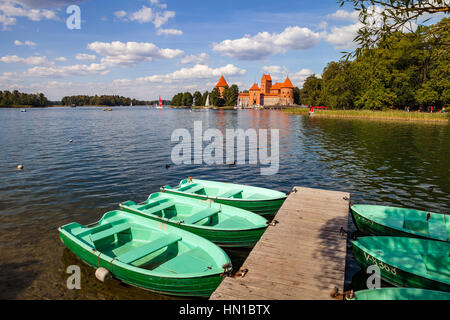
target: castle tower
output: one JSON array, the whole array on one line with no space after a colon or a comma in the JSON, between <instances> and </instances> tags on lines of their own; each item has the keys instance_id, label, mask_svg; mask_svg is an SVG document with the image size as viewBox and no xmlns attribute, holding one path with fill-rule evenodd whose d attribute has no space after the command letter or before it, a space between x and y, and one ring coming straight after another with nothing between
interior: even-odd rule
<instances>
[{"instance_id":1,"label":"castle tower","mask_svg":"<svg viewBox=\"0 0 450 320\"><path fill-rule=\"evenodd\" d=\"M225 79L223 75L222 75L217 84L216 85L216 86L219 90L221 97L223 97L223 93L226 87L228 87L228 84Z\"/></svg>"},{"instance_id":2,"label":"castle tower","mask_svg":"<svg viewBox=\"0 0 450 320\"><path fill-rule=\"evenodd\" d=\"M254 85L250 88L249 97L249 105L260 105L261 103L261 93L260 89L257 84L258 83L254 83Z\"/></svg>"},{"instance_id":3,"label":"castle tower","mask_svg":"<svg viewBox=\"0 0 450 320\"><path fill-rule=\"evenodd\" d=\"M281 87L280 96L281 101L286 104L293 104L294 102L294 87L288 76L286 79L282 85L279 87Z\"/></svg>"},{"instance_id":4,"label":"castle tower","mask_svg":"<svg viewBox=\"0 0 450 320\"><path fill-rule=\"evenodd\" d=\"M272 85L272 80L270 75L265 75L265 73L262 77L261 82L261 93L266 94L270 93L270 92Z\"/></svg>"}]
</instances>

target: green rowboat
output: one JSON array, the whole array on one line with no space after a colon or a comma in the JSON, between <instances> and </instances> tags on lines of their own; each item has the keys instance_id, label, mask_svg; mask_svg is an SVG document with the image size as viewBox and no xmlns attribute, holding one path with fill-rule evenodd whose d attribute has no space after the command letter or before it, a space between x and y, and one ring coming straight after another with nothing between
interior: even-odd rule
<instances>
[{"instance_id":1,"label":"green rowboat","mask_svg":"<svg viewBox=\"0 0 450 320\"><path fill-rule=\"evenodd\" d=\"M162 187L160 191L204 200L209 199L219 203L243 209L262 215L271 215L276 214L286 198L286 194L281 192L264 188L228 183L188 178L181 181L177 187L173 188L169 186Z\"/></svg>"},{"instance_id":2,"label":"green rowboat","mask_svg":"<svg viewBox=\"0 0 450 320\"><path fill-rule=\"evenodd\" d=\"M160 222L121 211L112 211L107 213L96 223L91 226L84 226L77 223L71 223L59 228L59 237L66 247L87 264L97 269L101 267L107 270L116 278L131 285L163 294L182 296L199 296L208 297L222 281L224 273L231 271L231 261L224 251L211 242L196 235Z\"/></svg>"},{"instance_id":3,"label":"green rowboat","mask_svg":"<svg viewBox=\"0 0 450 320\"><path fill-rule=\"evenodd\" d=\"M380 269L382 279L396 286L409 287L428 289L450 292L450 243L416 238L396 237L382 236L384 237L362 237L357 240L353 241L353 254L360 267L364 270L371 265L377 265Z\"/></svg>"},{"instance_id":4,"label":"green rowboat","mask_svg":"<svg viewBox=\"0 0 450 320\"><path fill-rule=\"evenodd\" d=\"M129 201L120 204L121 210L149 218L189 231L205 238L221 246L228 247L251 247L255 245L264 232L268 225L268 221L262 217L251 212L237 208L208 201L200 200L175 194L161 193L151 194L145 203L137 204L135 202Z\"/></svg>"},{"instance_id":5,"label":"green rowboat","mask_svg":"<svg viewBox=\"0 0 450 320\"><path fill-rule=\"evenodd\" d=\"M443 214L402 208L372 205L352 205L351 210L356 225L360 231L372 235L400 236L424 238L450 242L450 216Z\"/></svg>"},{"instance_id":6,"label":"green rowboat","mask_svg":"<svg viewBox=\"0 0 450 320\"><path fill-rule=\"evenodd\" d=\"M353 299L346 299L349 300L450 300L450 293L439 291L422 289L412 288L402 288L387 288L371 289L356 291Z\"/></svg>"}]
</instances>

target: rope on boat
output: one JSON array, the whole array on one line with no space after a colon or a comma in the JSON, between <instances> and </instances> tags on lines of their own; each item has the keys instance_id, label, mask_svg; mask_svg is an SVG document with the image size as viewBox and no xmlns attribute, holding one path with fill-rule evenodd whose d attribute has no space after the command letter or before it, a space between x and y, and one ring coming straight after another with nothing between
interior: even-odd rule
<instances>
[{"instance_id":1,"label":"rope on boat","mask_svg":"<svg viewBox=\"0 0 450 320\"><path fill-rule=\"evenodd\" d=\"M97 257L98 257L98 267L97 268L101 267L99 266L99 262L101 253L100 251Z\"/></svg>"}]
</instances>

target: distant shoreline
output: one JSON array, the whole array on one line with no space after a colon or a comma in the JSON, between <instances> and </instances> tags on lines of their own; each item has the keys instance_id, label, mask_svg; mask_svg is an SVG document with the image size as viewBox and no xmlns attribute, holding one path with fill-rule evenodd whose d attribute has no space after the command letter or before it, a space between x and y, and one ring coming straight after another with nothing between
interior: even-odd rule
<instances>
[{"instance_id":1,"label":"distant shoreline","mask_svg":"<svg viewBox=\"0 0 450 320\"><path fill-rule=\"evenodd\" d=\"M398 110L386 111L356 110L329 110L323 111L317 109L311 117L328 118L354 119L373 120L403 121L431 122L440 123L449 123L450 117L450 113L445 113L437 112L433 113L421 112L407 112ZM309 108L299 109L284 109L283 112L292 114L309 115Z\"/></svg>"}]
</instances>

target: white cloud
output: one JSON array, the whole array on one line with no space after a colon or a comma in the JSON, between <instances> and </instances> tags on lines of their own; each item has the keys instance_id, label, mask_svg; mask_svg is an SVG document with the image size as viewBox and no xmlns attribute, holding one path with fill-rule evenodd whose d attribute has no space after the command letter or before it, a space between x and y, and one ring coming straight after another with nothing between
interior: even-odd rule
<instances>
[{"instance_id":1,"label":"white cloud","mask_svg":"<svg viewBox=\"0 0 450 320\"><path fill-rule=\"evenodd\" d=\"M263 73L274 74L287 73L287 69L288 68L284 67L274 65L272 66L264 66L262 67L262 71Z\"/></svg>"},{"instance_id":2,"label":"white cloud","mask_svg":"<svg viewBox=\"0 0 450 320\"><path fill-rule=\"evenodd\" d=\"M183 58L180 62L182 64L189 64L193 63L198 64L203 64L209 59L209 55L205 53L201 53L197 55L190 55Z\"/></svg>"},{"instance_id":3,"label":"white cloud","mask_svg":"<svg viewBox=\"0 0 450 320\"><path fill-rule=\"evenodd\" d=\"M330 13L327 17L331 19L340 20L351 21L355 22L359 21L359 11L351 11L351 12L344 10L340 9L335 12L331 14Z\"/></svg>"},{"instance_id":4,"label":"white cloud","mask_svg":"<svg viewBox=\"0 0 450 320\"><path fill-rule=\"evenodd\" d=\"M165 36L174 35L182 35L183 33L183 31L176 29L158 29L157 31L157 35L167 35Z\"/></svg>"},{"instance_id":5,"label":"white cloud","mask_svg":"<svg viewBox=\"0 0 450 320\"><path fill-rule=\"evenodd\" d=\"M163 9L167 8L167 5L163 3L160 3L159 0L150 0L150 3L153 5Z\"/></svg>"},{"instance_id":6,"label":"white cloud","mask_svg":"<svg viewBox=\"0 0 450 320\"><path fill-rule=\"evenodd\" d=\"M237 67L231 64L222 67L216 68L212 68L206 65L198 64L190 68L183 68L174 72L166 74L153 75L145 77L141 77L137 78L134 82L139 84L148 83L170 83L178 81L190 81L208 79L213 79L218 78L222 75L227 76L242 76L246 74L246 70ZM114 81L114 83L119 84L129 85L132 81L125 79L119 79Z\"/></svg>"},{"instance_id":7,"label":"white cloud","mask_svg":"<svg viewBox=\"0 0 450 320\"><path fill-rule=\"evenodd\" d=\"M0 61L6 63L15 63L29 65L43 65L50 64L46 57L44 56L32 56L25 58L19 57L16 55L8 55L0 58Z\"/></svg>"},{"instance_id":8,"label":"white cloud","mask_svg":"<svg viewBox=\"0 0 450 320\"><path fill-rule=\"evenodd\" d=\"M169 19L174 18L176 14L174 11L164 10L167 7L166 4L161 4L158 2L149 2L154 6L160 9L148 7L144 5L137 11L129 13L123 10L117 11L113 14L117 17L124 20L135 21L142 23L153 23L156 28L159 28L168 22Z\"/></svg>"},{"instance_id":9,"label":"white cloud","mask_svg":"<svg viewBox=\"0 0 450 320\"><path fill-rule=\"evenodd\" d=\"M60 57L58 57L54 60L62 62L68 61L66 60L68 59L62 56Z\"/></svg>"},{"instance_id":10,"label":"white cloud","mask_svg":"<svg viewBox=\"0 0 450 320\"><path fill-rule=\"evenodd\" d=\"M81 64L76 65L64 66L38 67L34 67L29 69L23 73L18 76L33 77L50 77L48 76L57 77L80 76L95 75L99 74L104 75L110 72L108 71L104 65L100 64L93 63L89 65Z\"/></svg>"},{"instance_id":11,"label":"white cloud","mask_svg":"<svg viewBox=\"0 0 450 320\"><path fill-rule=\"evenodd\" d=\"M319 43L320 39L319 33L314 32L307 28L303 28L296 26L292 27L287 27L283 32L271 34L267 32L262 32L252 37L247 35L242 38L233 40L227 40L213 44L213 50L229 57L244 60L254 60L263 59L273 54L279 54L287 52L289 50L304 50L314 47Z\"/></svg>"},{"instance_id":12,"label":"white cloud","mask_svg":"<svg viewBox=\"0 0 450 320\"><path fill-rule=\"evenodd\" d=\"M304 68L292 74L289 74L290 79L296 84L299 86L302 86L306 79L307 78L312 75L315 74L309 69Z\"/></svg>"},{"instance_id":13,"label":"white cloud","mask_svg":"<svg viewBox=\"0 0 450 320\"><path fill-rule=\"evenodd\" d=\"M35 43L31 41L27 40L23 42L19 40L15 40L13 45L20 46L24 45L32 47L36 46L36 43Z\"/></svg>"},{"instance_id":14,"label":"white cloud","mask_svg":"<svg viewBox=\"0 0 450 320\"><path fill-rule=\"evenodd\" d=\"M96 56L94 55L92 55L84 53L80 53L76 54L75 58L78 60L95 60L96 58Z\"/></svg>"},{"instance_id":15,"label":"white cloud","mask_svg":"<svg viewBox=\"0 0 450 320\"><path fill-rule=\"evenodd\" d=\"M127 15L126 11L122 10L114 12L114 15L118 18L123 18Z\"/></svg>"},{"instance_id":16,"label":"white cloud","mask_svg":"<svg viewBox=\"0 0 450 320\"><path fill-rule=\"evenodd\" d=\"M353 49L356 47L356 43L353 42L358 30L362 27L362 23L357 23L347 26L339 27L332 27L330 33L324 33L324 39L328 42L333 45L334 48L338 50Z\"/></svg>"},{"instance_id":17,"label":"white cloud","mask_svg":"<svg viewBox=\"0 0 450 320\"><path fill-rule=\"evenodd\" d=\"M17 1L9 0L0 1L0 22L2 25L4 30L11 25L16 25L16 17L25 17L33 21L50 20L54 20L58 19L55 11L46 9L37 9L31 8Z\"/></svg>"},{"instance_id":18,"label":"white cloud","mask_svg":"<svg viewBox=\"0 0 450 320\"><path fill-rule=\"evenodd\" d=\"M167 23L168 20L175 17L175 12L173 11L163 11L165 12L158 13L157 12L153 22L156 28L158 28Z\"/></svg>"},{"instance_id":19,"label":"white cloud","mask_svg":"<svg viewBox=\"0 0 450 320\"><path fill-rule=\"evenodd\" d=\"M87 48L104 57L100 61L107 65L134 65L140 62L145 62L152 61L155 59L172 59L181 57L185 54L183 50L175 49L161 49L152 43L144 42L129 42L125 43L118 41L114 41L110 43L102 42L95 42L88 44Z\"/></svg>"}]
</instances>

